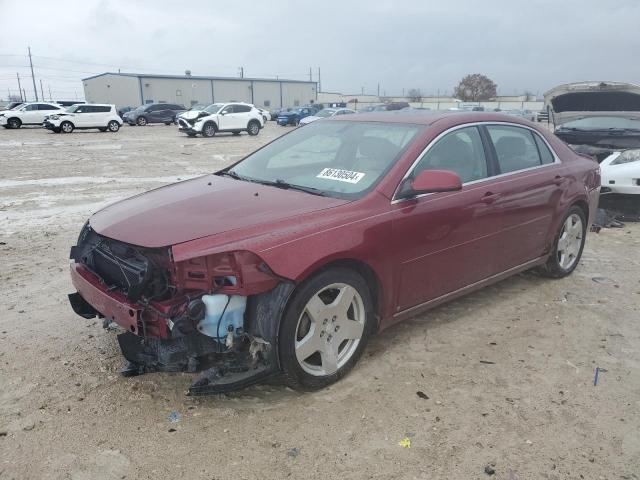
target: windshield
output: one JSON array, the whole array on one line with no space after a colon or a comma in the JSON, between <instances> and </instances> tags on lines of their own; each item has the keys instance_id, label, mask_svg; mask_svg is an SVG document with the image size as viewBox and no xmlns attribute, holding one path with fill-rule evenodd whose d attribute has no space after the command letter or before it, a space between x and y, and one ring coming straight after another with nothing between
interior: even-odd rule
<instances>
[{"instance_id":1,"label":"windshield","mask_svg":"<svg viewBox=\"0 0 640 480\"><path fill-rule=\"evenodd\" d=\"M204 109L205 112L212 114L216 113L225 105L223 104L211 104Z\"/></svg>"},{"instance_id":2,"label":"windshield","mask_svg":"<svg viewBox=\"0 0 640 480\"><path fill-rule=\"evenodd\" d=\"M379 181L423 127L418 125L363 122L346 122L333 121L313 123L280 138L249 156L226 172L230 175L237 175L240 179L262 183L275 183L283 187L301 187L321 194L342 198L356 198L361 196Z\"/></svg>"},{"instance_id":3,"label":"windshield","mask_svg":"<svg viewBox=\"0 0 640 480\"><path fill-rule=\"evenodd\" d=\"M330 117L334 115L336 111L331 109L323 109L315 114L315 116L324 118L326 117Z\"/></svg>"},{"instance_id":4,"label":"windshield","mask_svg":"<svg viewBox=\"0 0 640 480\"><path fill-rule=\"evenodd\" d=\"M640 119L635 119L620 117L598 116L594 116L565 123L559 128L585 130L597 130L620 129L629 129L640 130Z\"/></svg>"},{"instance_id":5,"label":"windshield","mask_svg":"<svg viewBox=\"0 0 640 480\"><path fill-rule=\"evenodd\" d=\"M203 104L195 104L197 105L193 105L190 109L189 107L189 111L200 111L205 109L207 105Z\"/></svg>"}]
</instances>

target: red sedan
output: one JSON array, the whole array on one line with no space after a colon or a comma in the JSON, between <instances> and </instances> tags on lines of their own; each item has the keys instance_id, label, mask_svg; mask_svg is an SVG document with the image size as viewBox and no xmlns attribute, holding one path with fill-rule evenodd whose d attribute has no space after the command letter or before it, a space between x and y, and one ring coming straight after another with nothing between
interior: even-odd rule
<instances>
[{"instance_id":1,"label":"red sedan","mask_svg":"<svg viewBox=\"0 0 640 480\"><path fill-rule=\"evenodd\" d=\"M128 375L157 371L204 371L191 388L192 395L233 390L279 374L293 388L312 389L323 387L346 375L361 355L370 335L438 304L533 267L551 278L568 276L578 264L599 194L600 174L597 163L575 153L552 134L516 117L481 113L398 113L348 115L313 123L281 137L221 172L167 186L108 206L90 218L71 252L71 276L77 292L69 296L75 312L87 318L98 316L127 330L117 337L128 364L122 371Z\"/></svg>"}]
</instances>

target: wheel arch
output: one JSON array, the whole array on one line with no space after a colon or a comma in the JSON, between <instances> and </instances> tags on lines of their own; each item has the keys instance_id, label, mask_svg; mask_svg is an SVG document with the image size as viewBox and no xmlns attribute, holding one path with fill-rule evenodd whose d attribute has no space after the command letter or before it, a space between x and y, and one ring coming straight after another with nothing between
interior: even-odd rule
<instances>
[{"instance_id":1,"label":"wheel arch","mask_svg":"<svg viewBox=\"0 0 640 480\"><path fill-rule=\"evenodd\" d=\"M328 259L318 262L300 275L296 280L297 285L322 272L332 268L343 268L351 270L361 275L369 287L374 309L375 331L379 330L381 316L382 294L382 284L378 275L374 269L365 261L351 257Z\"/></svg>"},{"instance_id":2,"label":"wheel arch","mask_svg":"<svg viewBox=\"0 0 640 480\"><path fill-rule=\"evenodd\" d=\"M585 220L586 218L587 222L590 217L590 214L589 205L587 201L583 199L578 199L571 204L569 208L575 206L579 207L583 211L585 215ZM587 227L588 229L588 224Z\"/></svg>"}]
</instances>

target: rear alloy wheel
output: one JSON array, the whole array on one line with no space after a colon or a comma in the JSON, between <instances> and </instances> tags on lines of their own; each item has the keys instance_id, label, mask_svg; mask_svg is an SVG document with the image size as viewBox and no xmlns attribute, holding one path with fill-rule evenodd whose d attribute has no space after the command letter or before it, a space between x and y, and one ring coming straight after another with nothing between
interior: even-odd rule
<instances>
[{"instance_id":1,"label":"rear alloy wheel","mask_svg":"<svg viewBox=\"0 0 640 480\"><path fill-rule=\"evenodd\" d=\"M586 216L583 210L576 206L572 206L565 216L559 232L556 237L553 248L553 251L545 265L539 268L540 273L545 276L553 278L561 278L567 276L572 273L577 266L581 257L585 242L586 232Z\"/></svg>"},{"instance_id":2,"label":"rear alloy wheel","mask_svg":"<svg viewBox=\"0 0 640 480\"><path fill-rule=\"evenodd\" d=\"M69 133L73 132L74 128L74 127L72 123L68 121L65 121L61 123L60 128L63 133Z\"/></svg>"},{"instance_id":3,"label":"rear alloy wheel","mask_svg":"<svg viewBox=\"0 0 640 480\"><path fill-rule=\"evenodd\" d=\"M146 126L148 122L145 116L139 116L136 122L138 126Z\"/></svg>"},{"instance_id":4,"label":"rear alloy wheel","mask_svg":"<svg viewBox=\"0 0 640 480\"><path fill-rule=\"evenodd\" d=\"M362 277L354 271L340 268L333 268L320 273L301 285L294 293L284 314L279 337L279 352L286 383L292 388L312 390L324 387L340 379L355 365L367 343L373 321L372 299L366 283Z\"/></svg>"},{"instance_id":5,"label":"rear alloy wheel","mask_svg":"<svg viewBox=\"0 0 640 480\"><path fill-rule=\"evenodd\" d=\"M21 127L22 123L20 119L18 118L10 118L7 123L8 127L12 129L17 129Z\"/></svg>"},{"instance_id":6,"label":"rear alloy wheel","mask_svg":"<svg viewBox=\"0 0 640 480\"><path fill-rule=\"evenodd\" d=\"M209 138L215 136L215 135L217 131L216 125L212 122L206 122L202 129L202 135Z\"/></svg>"},{"instance_id":7,"label":"rear alloy wheel","mask_svg":"<svg viewBox=\"0 0 640 480\"><path fill-rule=\"evenodd\" d=\"M114 120L113 120L108 123L108 127L107 127L109 131L114 133L119 131L120 126L118 122Z\"/></svg>"},{"instance_id":8,"label":"rear alloy wheel","mask_svg":"<svg viewBox=\"0 0 640 480\"><path fill-rule=\"evenodd\" d=\"M254 120L253 120L249 122L248 126L247 131L249 135L254 136L258 135L258 134L260 130L260 125L258 121Z\"/></svg>"}]
</instances>

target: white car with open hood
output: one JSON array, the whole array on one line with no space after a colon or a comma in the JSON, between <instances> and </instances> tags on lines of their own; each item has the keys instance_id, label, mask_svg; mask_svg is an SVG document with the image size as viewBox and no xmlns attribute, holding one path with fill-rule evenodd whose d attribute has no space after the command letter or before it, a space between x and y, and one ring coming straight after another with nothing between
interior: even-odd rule
<instances>
[{"instance_id":1,"label":"white car with open hood","mask_svg":"<svg viewBox=\"0 0 640 480\"><path fill-rule=\"evenodd\" d=\"M115 105L103 104L77 104L69 107L64 111L47 116L44 120L43 127L57 133L70 133L77 129L96 129L103 131L117 132L123 124L123 120L119 116Z\"/></svg>"},{"instance_id":2,"label":"white car with open hood","mask_svg":"<svg viewBox=\"0 0 640 480\"><path fill-rule=\"evenodd\" d=\"M32 103L26 103L13 110L8 110L0 112L0 125L6 128L16 129L24 125L41 125L45 117L54 113L63 112L66 108L55 103L45 102L34 102Z\"/></svg>"},{"instance_id":3,"label":"white car with open hood","mask_svg":"<svg viewBox=\"0 0 640 480\"><path fill-rule=\"evenodd\" d=\"M179 130L185 133L189 136L195 136L199 134L205 137L212 137L219 132L230 132L237 135L244 131L253 136L258 134L264 125L264 121L263 116L259 110L250 104L236 102L232 103L217 103L209 105L194 118L190 118L178 117Z\"/></svg>"},{"instance_id":4,"label":"white car with open hood","mask_svg":"<svg viewBox=\"0 0 640 480\"><path fill-rule=\"evenodd\" d=\"M545 104L551 105L550 112L555 128L555 134L578 152L592 156L600 163L602 193L640 194L640 86L626 83L602 81L577 83L558 86L545 94Z\"/></svg>"}]
</instances>

